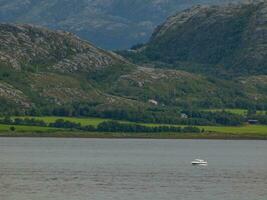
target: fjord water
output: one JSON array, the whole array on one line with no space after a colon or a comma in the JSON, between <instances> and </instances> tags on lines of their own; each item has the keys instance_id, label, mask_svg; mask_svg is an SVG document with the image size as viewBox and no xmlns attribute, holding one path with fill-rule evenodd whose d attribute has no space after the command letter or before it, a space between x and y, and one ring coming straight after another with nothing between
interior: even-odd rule
<instances>
[{"instance_id":1,"label":"fjord water","mask_svg":"<svg viewBox=\"0 0 267 200\"><path fill-rule=\"evenodd\" d=\"M63 139L41 138L36 139L26 138L0 138L0 200L106 200L171 200L175 199L190 200L267 200L267 141L226 141L204 140L174 140L104 139ZM209 163L208 167L194 167L189 163L196 158L208 159Z\"/></svg>"}]
</instances>

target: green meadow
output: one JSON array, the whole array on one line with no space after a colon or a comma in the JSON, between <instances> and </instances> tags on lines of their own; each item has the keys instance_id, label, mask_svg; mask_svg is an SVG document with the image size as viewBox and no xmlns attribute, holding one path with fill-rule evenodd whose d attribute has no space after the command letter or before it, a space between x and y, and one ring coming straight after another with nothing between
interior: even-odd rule
<instances>
[{"instance_id":1,"label":"green meadow","mask_svg":"<svg viewBox=\"0 0 267 200\"><path fill-rule=\"evenodd\" d=\"M107 119L97 118L86 118L70 117L62 117L50 116L48 117L18 117L21 118L33 118L37 120L42 120L47 123L52 123L59 119L62 119L66 121L70 121L72 122L79 123L83 126L89 125L96 126L101 123L105 121L107 121ZM11 117L14 118L18 118L16 117Z\"/></svg>"},{"instance_id":2,"label":"green meadow","mask_svg":"<svg viewBox=\"0 0 267 200\"><path fill-rule=\"evenodd\" d=\"M234 127L226 126L196 126L206 131L202 134L197 135L193 134L189 137L194 138L223 138L236 137L241 139L243 138L252 138L267 139L267 125L246 125L242 126L232 126ZM43 136L41 135L34 135L34 133L46 133L47 136L57 136L61 137L65 136L76 137L82 137L86 136L85 133L80 133L77 131L74 133L66 129L62 129L47 127L30 126L12 125L0 125L0 131L2 136L12 136L12 134L24 133L26 137L27 136L31 136L30 132L34 136ZM110 133L106 134L102 133L88 133L87 137L140 137L140 138L149 136L153 138L184 138L185 134L175 135L167 133L161 133L156 135L150 134L136 134ZM87 118L65 117L28 117L45 121L46 123L50 123L54 122L58 119L62 119L67 120L73 122L80 123L84 126L89 125L96 126L102 122L106 121L111 119L95 118ZM150 123L150 124L140 123L138 124L152 127L159 126L178 126L185 127L180 125L156 124ZM15 127L15 131L11 131L9 127ZM119 121L125 123L132 123L134 122ZM23 134L19 134L19 136L23 136ZM20 118L25 118L24 116ZM2 134L7 133L9 134Z\"/></svg>"},{"instance_id":3,"label":"green meadow","mask_svg":"<svg viewBox=\"0 0 267 200\"><path fill-rule=\"evenodd\" d=\"M248 125L244 126L237 127L219 126L202 126L205 130L207 132L227 133L244 134L266 134L267 136L267 126L265 125Z\"/></svg>"},{"instance_id":4,"label":"green meadow","mask_svg":"<svg viewBox=\"0 0 267 200\"><path fill-rule=\"evenodd\" d=\"M244 116L248 114L246 113L249 112L245 109L206 109L202 111L213 112L220 112L225 111L230 113ZM256 113L259 115L265 114L265 111L259 111L259 109Z\"/></svg>"},{"instance_id":5,"label":"green meadow","mask_svg":"<svg viewBox=\"0 0 267 200\"><path fill-rule=\"evenodd\" d=\"M15 128L15 131L20 132L52 132L61 131L62 129L55 128L49 127L30 126L16 125L8 125L0 124L0 132L3 132L10 131L10 128L13 127Z\"/></svg>"},{"instance_id":6,"label":"green meadow","mask_svg":"<svg viewBox=\"0 0 267 200\"><path fill-rule=\"evenodd\" d=\"M223 133L238 134L242 135L243 134L262 134L267 136L267 125L246 125L242 126L195 126L201 129L204 129L206 133ZM141 125L154 126L161 126L158 124L143 124ZM184 127L183 125L175 125L178 126ZM169 126L167 125L165 124L165 126Z\"/></svg>"}]
</instances>

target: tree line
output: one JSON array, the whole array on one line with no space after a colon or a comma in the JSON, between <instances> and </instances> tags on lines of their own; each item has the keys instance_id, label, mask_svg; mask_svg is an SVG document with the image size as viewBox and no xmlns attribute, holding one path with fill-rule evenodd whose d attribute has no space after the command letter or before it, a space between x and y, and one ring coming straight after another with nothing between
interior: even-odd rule
<instances>
[{"instance_id":1,"label":"tree line","mask_svg":"<svg viewBox=\"0 0 267 200\"><path fill-rule=\"evenodd\" d=\"M176 108L168 108L168 107L156 109L146 108L118 108L101 110L97 108L97 105L76 103L75 104L62 106L53 107L33 108L31 110L27 111L26 115L33 116L55 116L66 117L64 116L73 117L94 117L105 118L115 120L124 120L133 122L148 123L173 124L177 124L190 126L205 125L226 125L231 126L240 125L245 122L245 118L239 115L227 112L209 112L197 110L186 110L182 111ZM188 118L182 118L181 113L187 114Z\"/></svg>"},{"instance_id":2,"label":"tree line","mask_svg":"<svg viewBox=\"0 0 267 200\"><path fill-rule=\"evenodd\" d=\"M210 112L192 109L182 110L172 107L148 108L127 108L123 107L117 108L100 109L96 103L75 103L66 105L58 106L54 106L34 107L21 113L17 112L10 113L2 112L6 115L11 115L42 116L47 116L70 117L94 117L105 118L115 120L122 120L134 122L139 123L147 123L170 124L178 124L188 126L211 125L237 126L244 124L247 120L247 116L240 115L231 113L224 111ZM182 112L187 115L187 118L180 117ZM262 116L258 123L265 123ZM249 117L253 114L252 109L249 109Z\"/></svg>"},{"instance_id":3,"label":"tree line","mask_svg":"<svg viewBox=\"0 0 267 200\"><path fill-rule=\"evenodd\" d=\"M199 133L204 132L204 128L202 130L197 127L189 126L184 127L168 126L157 126L151 127L137 124L133 123L123 123L115 121L105 121L97 125L96 127L91 125L83 126L79 123L69 121L62 119L58 119L54 122L50 123L47 123L42 120L38 120L33 118L18 118L12 119L9 117L5 117L5 118L0 120L0 124L17 125L34 126L51 127L58 128L75 130L91 132L115 132L150 133L168 132L185 133Z\"/></svg>"}]
</instances>

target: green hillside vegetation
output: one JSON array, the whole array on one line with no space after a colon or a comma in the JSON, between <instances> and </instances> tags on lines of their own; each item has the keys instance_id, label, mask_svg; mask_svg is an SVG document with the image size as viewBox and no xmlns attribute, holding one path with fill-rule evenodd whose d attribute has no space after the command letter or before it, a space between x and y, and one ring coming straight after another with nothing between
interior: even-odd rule
<instances>
[{"instance_id":1,"label":"green hillside vegetation","mask_svg":"<svg viewBox=\"0 0 267 200\"><path fill-rule=\"evenodd\" d=\"M213 112L219 112L224 111L229 112L234 114L243 115L241 116L246 116L248 112L248 110L244 109L205 109L202 111ZM264 111L257 111L261 113L262 112Z\"/></svg>"},{"instance_id":2,"label":"green hillside vegetation","mask_svg":"<svg viewBox=\"0 0 267 200\"><path fill-rule=\"evenodd\" d=\"M184 69L192 72L196 72L223 77L228 77L249 75L253 74L258 75L262 75L267 73L266 68L266 54L267 50L265 45L266 37L263 33L266 29L266 17L264 9L266 9L267 5L265 1L257 1L244 4L221 6L199 6L186 10L168 18L168 20L156 29L148 43L134 51L129 52L128 56L137 62L143 61L146 62L158 62L157 66L165 67L164 63L171 65L173 68Z\"/></svg>"},{"instance_id":3,"label":"green hillside vegetation","mask_svg":"<svg viewBox=\"0 0 267 200\"><path fill-rule=\"evenodd\" d=\"M148 122L146 118L168 118L164 123L172 119L177 121L182 110L201 108L228 107L241 107L245 108L264 105L265 100L264 89L260 89L252 80L247 80L251 87L245 90L241 82L221 80L179 70L156 69L138 66L130 63L119 55L95 47L91 44L69 33L60 31L51 31L43 28L25 25L0 24L0 39L2 44L0 51L0 91L1 113L5 115L45 115L74 116L91 116L133 120L143 118L143 121ZM259 96L257 103L251 100L255 95ZM150 100L156 101L158 105L149 104ZM159 122L159 119L153 120L149 122ZM259 88L256 92L254 87ZM263 77L262 83L265 83Z\"/></svg>"},{"instance_id":4,"label":"green hillside vegetation","mask_svg":"<svg viewBox=\"0 0 267 200\"><path fill-rule=\"evenodd\" d=\"M267 51L265 43L267 39L266 35L261 33L266 32L266 17L265 10L267 7L266 1L254 1L235 5L234 4L222 6L196 6L178 13L170 17L161 25L155 30L149 42L145 44L134 46L131 50L118 52L137 64L163 69L175 69L189 72L194 75L202 75L208 82L203 85L207 89L206 92L210 94L216 94L216 98L211 98L201 88L202 84L191 82L188 84L196 89L200 89L202 96L199 98L205 101L198 102L196 107L215 109L227 108L234 109L251 109L266 110L267 95L266 60ZM210 91L211 85L220 88L218 92Z\"/></svg>"},{"instance_id":5,"label":"green hillside vegetation","mask_svg":"<svg viewBox=\"0 0 267 200\"><path fill-rule=\"evenodd\" d=\"M205 109L202 111L213 112L221 112L223 111L231 113L240 115L245 116L248 114L248 110L244 109ZM266 111L261 111L257 110L256 113L258 115L266 115Z\"/></svg>"}]
</instances>

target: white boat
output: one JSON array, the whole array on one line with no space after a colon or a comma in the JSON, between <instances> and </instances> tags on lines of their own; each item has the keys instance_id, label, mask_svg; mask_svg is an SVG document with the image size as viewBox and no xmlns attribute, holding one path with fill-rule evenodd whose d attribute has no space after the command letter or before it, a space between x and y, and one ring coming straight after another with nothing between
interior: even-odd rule
<instances>
[{"instance_id":1,"label":"white boat","mask_svg":"<svg viewBox=\"0 0 267 200\"><path fill-rule=\"evenodd\" d=\"M207 161L200 159L196 159L190 163L193 165L198 165L205 166L209 163Z\"/></svg>"}]
</instances>

